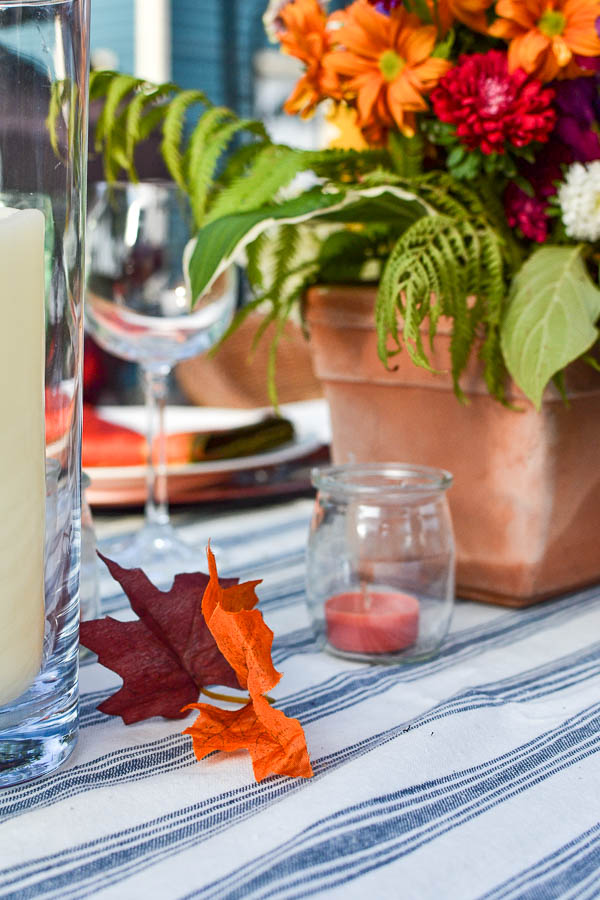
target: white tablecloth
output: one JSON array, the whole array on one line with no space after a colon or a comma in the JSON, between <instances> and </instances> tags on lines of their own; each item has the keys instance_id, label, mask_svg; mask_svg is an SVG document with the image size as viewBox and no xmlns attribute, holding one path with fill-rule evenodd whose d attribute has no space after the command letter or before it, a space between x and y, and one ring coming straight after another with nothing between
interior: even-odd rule
<instances>
[{"instance_id":1,"label":"white tablecloth","mask_svg":"<svg viewBox=\"0 0 600 900\"><path fill-rule=\"evenodd\" d=\"M190 738L179 733L189 723L153 719L130 727L97 711L97 704L119 685L118 677L96 663L84 660L81 673L81 734L70 762L52 776L0 792L0 896L19 898L217 898L363 897L445 900L476 898L587 898L600 896L600 588L594 588L525 610L512 611L466 602L457 603L451 633L437 659L417 665L384 667L355 664L316 652L304 602L304 556L311 502L305 499L236 513L196 514L180 519L183 536L203 544L212 537L221 574L265 579L258 591L264 616L275 632L274 663L285 675L273 693L281 709L303 723L315 772L313 780L273 777L256 785L247 753L215 754L199 764L194 758ZM115 582L103 578L103 611L122 617L126 603ZM117 517L100 523L101 536L136 524Z\"/></svg>"}]
</instances>

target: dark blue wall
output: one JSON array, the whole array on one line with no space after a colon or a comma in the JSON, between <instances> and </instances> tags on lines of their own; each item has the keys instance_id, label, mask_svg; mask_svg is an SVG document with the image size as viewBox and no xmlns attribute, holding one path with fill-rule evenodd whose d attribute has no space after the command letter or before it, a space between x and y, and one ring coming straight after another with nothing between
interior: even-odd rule
<instances>
[{"instance_id":1,"label":"dark blue wall","mask_svg":"<svg viewBox=\"0 0 600 900\"><path fill-rule=\"evenodd\" d=\"M173 79L182 86L199 88L205 91L214 102L234 106L239 113L250 114L252 102L252 58L255 51L266 44L261 18L266 5L265 0L172 0L173 42Z\"/></svg>"},{"instance_id":2,"label":"dark blue wall","mask_svg":"<svg viewBox=\"0 0 600 900\"><path fill-rule=\"evenodd\" d=\"M109 48L116 53L118 61L118 70L132 72L134 65L134 0L91 0L91 32L90 41L92 50L99 48Z\"/></svg>"},{"instance_id":3,"label":"dark blue wall","mask_svg":"<svg viewBox=\"0 0 600 900\"><path fill-rule=\"evenodd\" d=\"M184 87L204 90L213 102L231 106L243 115L252 115L252 59L256 50L268 45L262 24L262 16L268 0L171 0L173 43L172 50L173 80ZM134 0L92 0L92 48L105 47L113 49L118 55L120 71L134 71ZM331 8L344 5L343 0L333 0Z\"/></svg>"}]
</instances>

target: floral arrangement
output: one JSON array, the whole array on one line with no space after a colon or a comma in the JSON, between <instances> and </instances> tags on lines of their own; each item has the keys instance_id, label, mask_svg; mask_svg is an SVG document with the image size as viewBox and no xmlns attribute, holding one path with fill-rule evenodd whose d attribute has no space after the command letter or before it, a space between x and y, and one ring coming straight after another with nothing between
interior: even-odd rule
<instances>
[{"instance_id":1,"label":"floral arrangement","mask_svg":"<svg viewBox=\"0 0 600 900\"><path fill-rule=\"evenodd\" d=\"M600 231L600 1L584 0L354 0L340 9L328 11L325 0L271 0L265 14L266 29L282 50L303 62L303 73L284 107L288 113L308 117L322 104L333 121L343 121L346 146L313 153L273 144L256 123L241 123L213 109L204 114L185 149L174 154L168 138L163 142L167 164L195 206L199 234L189 267L194 296L202 295L231 261L244 259L256 299L242 314L261 302L271 304L268 319L283 323L311 283L371 281L379 285L375 312L382 363L390 366L393 354L403 347L417 364L431 369L424 334L434 339L440 315L453 319L452 364L456 394L461 397L460 379L471 353L480 353L489 391L503 403L508 372L537 406L550 379L563 391L564 367L579 358L596 367L600 294L597 286ZM131 83L136 97L120 107L120 128L130 143L119 161L107 143L107 131L99 137L108 159L125 166L141 133L130 130L131 107L145 108L167 126L179 121L190 92L167 93L175 88ZM221 170L212 165L217 155L209 140L208 161L200 152L206 116L224 117L230 132L251 131ZM299 173L310 173L310 187L294 190ZM124 90L116 98L112 113L125 98Z\"/></svg>"}]
</instances>

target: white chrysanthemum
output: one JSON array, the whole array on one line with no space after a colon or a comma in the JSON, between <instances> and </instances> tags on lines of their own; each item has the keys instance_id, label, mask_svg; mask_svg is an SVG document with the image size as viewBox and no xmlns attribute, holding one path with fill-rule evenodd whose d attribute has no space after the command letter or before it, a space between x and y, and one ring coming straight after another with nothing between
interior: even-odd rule
<instances>
[{"instance_id":1,"label":"white chrysanthemum","mask_svg":"<svg viewBox=\"0 0 600 900\"><path fill-rule=\"evenodd\" d=\"M600 237L600 160L586 164L574 163L569 167L565 180L558 190L558 197L561 209L563 221L567 235L576 240L597 241Z\"/></svg>"},{"instance_id":2,"label":"white chrysanthemum","mask_svg":"<svg viewBox=\"0 0 600 900\"><path fill-rule=\"evenodd\" d=\"M263 24L270 43L277 43L278 41L282 23L280 17L281 10L285 7L290 0L269 0L269 4L263 16Z\"/></svg>"},{"instance_id":3,"label":"white chrysanthemum","mask_svg":"<svg viewBox=\"0 0 600 900\"><path fill-rule=\"evenodd\" d=\"M268 6L263 16L263 22L266 33L271 43L278 43L280 34L282 30L282 21L280 17L281 10L292 0L269 0ZM328 0L321 0L321 6L325 9L327 8Z\"/></svg>"}]
</instances>

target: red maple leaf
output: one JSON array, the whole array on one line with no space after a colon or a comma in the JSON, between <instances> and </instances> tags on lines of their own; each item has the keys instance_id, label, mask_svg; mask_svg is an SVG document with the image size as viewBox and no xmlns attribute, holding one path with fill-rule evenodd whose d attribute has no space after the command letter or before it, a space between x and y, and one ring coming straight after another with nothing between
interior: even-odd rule
<instances>
[{"instance_id":1,"label":"red maple leaf","mask_svg":"<svg viewBox=\"0 0 600 900\"><path fill-rule=\"evenodd\" d=\"M97 707L105 714L121 716L127 725L152 716L183 718L187 713L181 708L196 701L203 685L218 685L239 688L240 684L235 672L220 650L206 623L202 610L202 598L210 579L204 573L185 573L177 575L169 591L161 591L150 581L141 569L127 569L99 554L129 599L132 609L139 617L137 621L121 622L110 617L80 623L80 642L98 655L99 662L122 676L124 686ZM237 579L226 579L227 585L231 587L237 584Z\"/></svg>"}]
</instances>

